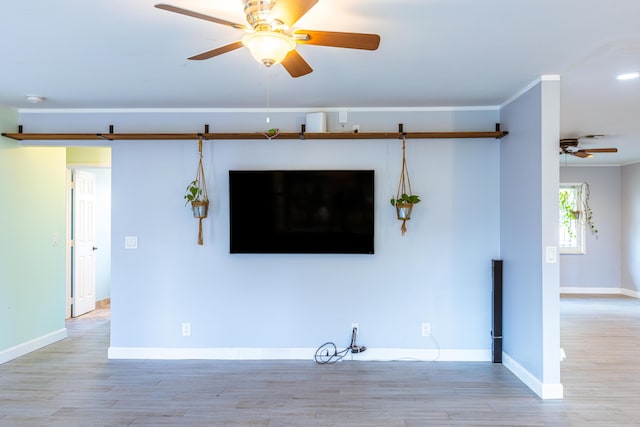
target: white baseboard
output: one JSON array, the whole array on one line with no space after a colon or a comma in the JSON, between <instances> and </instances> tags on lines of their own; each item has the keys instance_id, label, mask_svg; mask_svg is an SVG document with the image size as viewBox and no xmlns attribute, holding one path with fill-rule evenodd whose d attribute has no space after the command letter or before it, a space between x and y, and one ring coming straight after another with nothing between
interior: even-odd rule
<instances>
[{"instance_id":1,"label":"white baseboard","mask_svg":"<svg viewBox=\"0 0 640 427\"><path fill-rule=\"evenodd\" d=\"M146 359L177 360L313 360L317 348L167 348L145 347L109 347L108 354L108 359ZM447 350L419 349L393 349L373 348L361 353L354 354L348 353L345 360L370 361L491 361L491 350Z\"/></svg>"},{"instance_id":2,"label":"white baseboard","mask_svg":"<svg viewBox=\"0 0 640 427\"><path fill-rule=\"evenodd\" d=\"M519 379L533 391L542 399L563 399L563 388L562 384L546 384L541 382L532 374L513 359L507 353L503 352L503 365L508 369Z\"/></svg>"},{"instance_id":3,"label":"white baseboard","mask_svg":"<svg viewBox=\"0 0 640 427\"><path fill-rule=\"evenodd\" d=\"M54 343L68 337L67 328L64 328L50 333L2 351L0 351L0 364L2 364Z\"/></svg>"},{"instance_id":4,"label":"white baseboard","mask_svg":"<svg viewBox=\"0 0 640 427\"><path fill-rule=\"evenodd\" d=\"M462 350L440 349L407 349L385 348L368 349L363 353L353 355L353 360L370 361L458 361L462 362L479 361L492 361L491 350Z\"/></svg>"},{"instance_id":5,"label":"white baseboard","mask_svg":"<svg viewBox=\"0 0 640 427\"><path fill-rule=\"evenodd\" d=\"M636 298L640 299L640 291L625 289L627 288L622 288L621 291L622 294L627 296Z\"/></svg>"},{"instance_id":6,"label":"white baseboard","mask_svg":"<svg viewBox=\"0 0 640 427\"><path fill-rule=\"evenodd\" d=\"M312 359L316 349L304 348L173 348L151 347L112 347L108 348L108 359L139 359L162 360L281 360L295 360L299 359L308 360Z\"/></svg>"},{"instance_id":7,"label":"white baseboard","mask_svg":"<svg viewBox=\"0 0 640 427\"><path fill-rule=\"evenodd\" d=\"M624 295L636 298L640 298L640 292L624 288L614 287L560 287L560 294L574 294L597 295Z\"/></svg>"}]
</instances>

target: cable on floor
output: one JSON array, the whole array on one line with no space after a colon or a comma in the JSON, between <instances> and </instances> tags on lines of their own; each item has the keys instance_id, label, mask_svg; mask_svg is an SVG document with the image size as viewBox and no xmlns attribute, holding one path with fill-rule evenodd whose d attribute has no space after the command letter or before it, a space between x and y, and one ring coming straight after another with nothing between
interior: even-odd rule
<instances>
[{"instance_id":1,"label":"cable on floor","mask_svg":"<svg viewBox=\"0 0 640 427\"><path fill-rule=\"evenodd\" d=\"M330 364L335 363L343 359L349 352L354 353L360 353L366 351L366 346L361 346L356 344L357 328L353 327L352 332L351 342L350 346L338 352L336 345L332 342L325 343L318 348L313 359L319 364Z\"/></svg>"}]
</instances>

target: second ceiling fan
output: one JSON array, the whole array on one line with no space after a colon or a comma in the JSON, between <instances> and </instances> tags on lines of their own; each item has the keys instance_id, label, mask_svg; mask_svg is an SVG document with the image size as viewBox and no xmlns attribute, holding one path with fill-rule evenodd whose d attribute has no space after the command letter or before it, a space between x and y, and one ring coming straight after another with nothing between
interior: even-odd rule
<instances>
[{"instance_id":1,"label":"second ceiling fan","mask_svg":"<svg viewBox=\"0 0 640 427\"><path fill-rule=\"evenodd\" d=\"M280 62L292 77L299 77L311 73L313 69L296 50L296 44L305 44L356 49L376 50L380 42L380 36L376 34L337 32L297 29L291 30L292 26L318 2L318 0L244 0L244 11L249 25L244 25L166 4L156 4L156 8L216 23L245 31L246 33L241 40L187 58L193 60L205 60L244 47L248 47L255 59L269 67Z\"/></svg>"},{"instance_id":2,"label":"second ceiling fan","mask_svg":"<svg viewBox=\"0 0 640 427\"><path fill-rule=\"evenodd\" d=\"M579 144L582 139L598 139L603 137L605 135L595 134L586 135L575 138L565 138L560 140L560 154L566 154L575 156L581 158L588 158L593 157L593 154L598 153L617 153L617 148L580 148Z\"/></svg>"}]
</instances>

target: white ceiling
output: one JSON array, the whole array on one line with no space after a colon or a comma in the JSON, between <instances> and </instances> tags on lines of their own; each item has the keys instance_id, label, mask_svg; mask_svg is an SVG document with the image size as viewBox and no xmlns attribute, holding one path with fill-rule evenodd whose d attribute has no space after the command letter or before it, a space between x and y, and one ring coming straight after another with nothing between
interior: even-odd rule
<instances>
[{"instance_id":1,"label":"white ceiling","mask_svg":"<svg viewBox=\"0 0 640 427\"><path fill-rule=\"evenodd\" d=\"M293 80L279 64L267 73L266 68L256 62L245 48L205 61L190 61L185 58L238 40L243 34L240 30L153 8L160 0L25 0L3 2L0 29L0 104L21 108L81 109L89 108L265 108L268 79L271 108L499 106L542 75L557 74L561 75L561 137L598 133L607 137L582 143L583 148L618 147L619 154L600 154L591 159L568 158L560 160L569 164L626 164L640 161L640 79L621 82L614 77L621 72L640 71L640 0L322 0L296 24L295 28L376 33L382 37L379 49L373 52L306 45L296 47L315 72ZM245 23L241 0L161 0L166 3L232 21ZM28 104L26 95L40 95L47 98L43 104Z\"/></svg>"}]
</instances>

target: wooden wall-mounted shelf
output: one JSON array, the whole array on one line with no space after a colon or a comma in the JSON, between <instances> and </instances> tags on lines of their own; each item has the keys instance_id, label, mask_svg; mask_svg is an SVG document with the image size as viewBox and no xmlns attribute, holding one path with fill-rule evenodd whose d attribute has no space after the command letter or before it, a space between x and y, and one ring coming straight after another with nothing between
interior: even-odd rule
<instances>
[{"instance_id":1,"label":"wooden wall-mounted shelf","mask_svg":"<svg viewBox=\"0 0 640 427\"><path fill-rule=\"evenodd\" d=\"M259 132L249 133L212 133L208 131L208 125L205 125L205 133L114 133L112 126L109 133L24 133L20 131L16 133L2 133L2 136L20 141L71 140L106 140L110 141L123 140L196 140L200 138L207 140L247 140L264 139L281 140L334 139L338 140L365 139L400 139L404 136L405 138L422 139L476 138L492 138L499 139L506 136L509 132L499 130L498 123L495 131L435 132L403 132L400 124L398 132L342 132L308 133L304 131L304 125L300 133L291 132L279 133L275 136L264 134Z\"/></svg>"}]
</instances>

